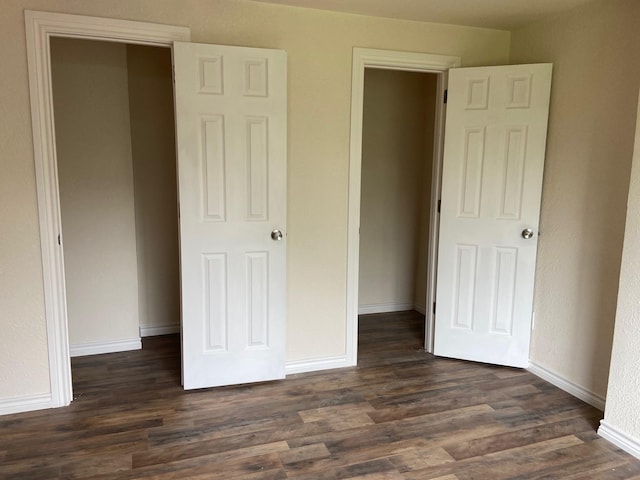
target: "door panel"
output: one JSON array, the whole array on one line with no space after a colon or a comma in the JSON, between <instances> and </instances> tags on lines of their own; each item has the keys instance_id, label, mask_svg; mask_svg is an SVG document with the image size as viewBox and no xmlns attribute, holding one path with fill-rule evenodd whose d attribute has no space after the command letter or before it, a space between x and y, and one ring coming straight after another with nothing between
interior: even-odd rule
<instances>
[{"instance_id":1,"label":"door panel","mask_svg":"<svg viewBox=\"0 0 640 480\"><path fill-rule=\"evenodd\" d=\"M443 168L442 199L439 243L436 323L434 351L436 355L520 367L528 367L528 361L539 216L552 68L550 64L450 69ZM533 237L523 238L524 229L532 229Z\"/></svg>"},{"instance_id":2,"label":"door panel","mask_svg":"<svg viewBox=\"0 0 640 480\"><path fill-rule=\"evenodd\" d=\"M186 43L175 43L174 48L175 86L180 214L183 384L187 389L270 380L284 377L285 357L285 303L286 235L279 240L271 240L271 230L286 231L286 57L283 51Z\"/></svg>"}]
</instances>

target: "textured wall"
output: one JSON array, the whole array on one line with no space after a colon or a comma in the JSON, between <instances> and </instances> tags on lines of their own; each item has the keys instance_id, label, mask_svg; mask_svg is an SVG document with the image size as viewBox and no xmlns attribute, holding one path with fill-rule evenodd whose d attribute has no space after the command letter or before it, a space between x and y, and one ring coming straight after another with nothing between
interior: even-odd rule
<instances>
[{"instance_id":1,"label":"textured wall","mask_svg":"<svg viewBox=\"0 0 640 480\"><path fill-rule=\"evenodd\" d=\"M635 145L627 207L627 216L619 288L613 345L605 414L605 423L629 436L640 444L640 304L637 297L640 290L640 120L636 126ZM638 110L638 119L640 119L640 104Z\"/></svg>"},{"instance_id":2,"label":"textured wall","mask_svg":"<svg viewBox=\"0 0 640 480\"><path fill-rule=\"evenodd\" d=\"M0 317L7 326L0 338L0 398L48 391L47 354L34 166L28 91L28 82L23 10L30 9L190 26L193 42L200 42L285 49L288 53L288 191L287 356L290 361L344 354L345 348L346 316L347 209L352 48L356 46L462 56L463 65L499 64L508 62L510 33L502 31L383 19L256 3L240 0L114 0L107 2L89 2L82 0L15 0L4 3L0 23L0 57L3 61L0 78L0 154L3 174L0 178L0 273Z\"/></svg>"},{"instance_id":3,"label":"textured wall","mask_svg":"<svg viewBox=\"0 0 640 480\"><path fill-rule=\"evenodd\" d=\"M425 219L428 227L428 215L424 216L424 201L430 191L430 185L424 182L425 172L431 169L432 145L425 142L427 127L429 117L433 117L433 109L427 110L428 99L435 96L435 83L428 81L435 75L374 69L367 69L365 76L362 147L359 306L414 304L416 293L416 277L426 275L426 262L418 262L420 250L422 224ZM424 282L422 282L422 297L424 297Z\"/></svg>"},{"instance_id":4,"label":"textured wall","mask_svg":"<svg viewBox=\"0 0 640 480\"><path fill-rule=\"evenodd\" d=\"M58 167L63 235L69 342L71 346L97 342L134 339L138 337L138 287L136 255L133 177L130 133L126 46L122 44L58 38L52 40L52 70Z\"/></svg>"},{"instance_id":5,"label":"textured wall","mask_svg":"<svg viewBox=\"0 0 640 480\"><path fill-rule=\"evenodd\" d=\"M633 142L637 90L640 79L639 37L637 22L640 17L640 3L635 0L607 0L592 3L555 18L534 24L512 34L511 63L553 62L554 68L540 228L541 232L536 276L535 327L532 338L531 360L589 391L604 397L606 391L613 331Z\"/></svg>"}]
</instances>

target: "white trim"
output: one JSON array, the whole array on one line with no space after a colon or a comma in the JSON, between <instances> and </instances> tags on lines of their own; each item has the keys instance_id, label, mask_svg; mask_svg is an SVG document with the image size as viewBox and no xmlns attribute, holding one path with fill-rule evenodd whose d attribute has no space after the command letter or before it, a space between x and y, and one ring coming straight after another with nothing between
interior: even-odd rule
<instances>
[{"instance_id":1,"label":"white trim","mask_svg":"<svg viewBox=\"0 0 640 480\"><path fill-rule=\"evenodd\" d=\"M81 344L70 345L70 356L73 357L120 352L125 351L138 350L142 348L141 338L137 337L135 338L107 341L90 342Z\"/></svg>"},{"instance_id":2,"label":"white trim","mask_svg":"<svg viewBox=\"0 0 640 480\"><path fill-rule=\"evenodd\" d=\"M55 133L51 81L49 38L56 36L91 39L171 47L174 41L190 41L190 28L130 21L33 11L26 10L25 20L35 167L40 231L40 237L49 359L49 371L51 390L51 407L68 405L72 399L72 391L64 275L63 250L58 243L58 235L62 233L61 223L55 140Z\"/></svg>"},{"instance_id":3,"label":"white trim","mask_svg":"<svg viewBox=\"0 0 640 480\"><path fill-rule=\"evenodd\" d=\"M426 305L433 305L436 301L437 268L440 213L437 208L441 197L442 171L444 144L446 108L444 102L437 101L436 106L434 132L432 164L432 178L429 223L429 229L426 248L428 253L427 264L427 277L425 307L421 313L425 314L425 340L424 347L426 352L433 353L434 349L435 315L433 308L426 309ZM444 98L448 82L448 71L438 75L437 90L437 98Z\"/></svg>"},{"instance_id":4,"label":"white trim","mask_svg":"<svg viewBox=\"0 0 640 480\"><path fill-rule=\"evenodd\" d=\"M640 459L640 440L639 440L624 433L604 420L601 420L599 429L597 430L597 434L631 455L639 459Z\"/></svg>"},{"instance_id":5,"label":"white trim","mask_svg":"<svg viewBox=\"0 0 640 480\"><path fill-rule=\"evenodd\" d=\"M390 304L375 304L363 305L359 306L358 313L360 315L367 314L388 313L393 312L410 311L415 309L415 305L412 303L408 303L394 304L388 303Z\"/></svg>"},{"instance_id":6,"label":"white trim","mask_svg":"<svg viewBox=\"0 0 640 480\"><path fill-rule=\"evenodd\" d=\"M605 398L563 377L557 373L550 370L534 362L530 362L528 371L552 384L570 394L604 412L605 402Z\"/></svg>"},{"instance_id":7,"label":"white trim","mask_svg":"<svg viewBox=\"0 0 640 480\"><path fill-rule=\"evenodd\" d=\"M52 395L48 393L28 395L0 399L0 415L4 415L36 410L46 409L54 407L52 400Z\"/></svg>"},{"instance_id":8,"label":"white trim","mask_svg":"<svg viewBox=\"0 0 640 480\"><path fill-rule=\"evenodd\" d=\"M442 74L460 65L460 57L394 51L353 48L351 108L351 120L349 178L348 224L346 331L346 362L349 366L357 364L358 304L360 203L362 148L362 126L364 83L365 68L377 68ZM437 210L437 202L432 202L431 222L435 222L433 210ZM432 192L435 186L438 195L439 177L433 179ZM427 328L432 323L430 310L429 309L426 322ZM439 92L443 90L444 80L439 79L438 86ZM440 146L441 142L437 136L442 130L436 132L435 144ZM435 239L435 229L431 228L430 241ZM445 111L442 107L437 114L442 116ZM429 252L429 261L433 261L433 254ZM435 288L434 280L431 280L430 288ZM435 263L430 267L435 271Z\"/></svg>"},{"instance_id":9,"label":"white trim","mask_svg":"<svg viewBox=\"0 0 640 480\"><path fill-rule=\"evenodd\" d=\"M148 326L140 326L139 329L140 337L144 337L164 335L179 333L180 331L180 324L166 324L168 325Z\"/></svg>"},{"instance_id":10,"label":"white trim","mask_svg":"<svg viewBox=\"0 0 640 480\"><path fill-rule=\"evenodd\" d=\"M319 358L306 360L292 361L286 362L285 371L287 375L317 371L348 367L351 366L345 354L340 356Z\"/></svg>"},{"instance_id":11,"label":"white trim","mask_svg":"<svg viewBox=\"0 0 640 480\"><path fill-rule=\"evenodd\" d=\"M418 303L415 303L414 306L414 310L426 316L426 306L422 304Z\"/></svg>"}]
</instances>

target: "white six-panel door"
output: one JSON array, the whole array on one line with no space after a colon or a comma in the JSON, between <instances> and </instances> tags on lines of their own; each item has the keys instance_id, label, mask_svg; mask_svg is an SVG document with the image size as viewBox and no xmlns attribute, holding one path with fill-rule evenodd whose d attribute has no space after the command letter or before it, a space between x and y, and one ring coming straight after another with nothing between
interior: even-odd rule
<instances>
[{"instance_id":1,"label":"white six-panel door","mask_svg":"<svg viewBox=\"0 0 640 480\"><path fill-rule=\"evenodd\" d=\"M277 379L285 376L286 166L286 55L285 51L186 43L174 43L175 93L177 134L182 316L182 359L184 388L188 389Z\"/></svg>"},{"instance_id":2,"label":"white six-panel door","mask_svg":"<svg viewBox=\"0 0 640 480\"><path fill-rule=\"evenodd\" d=\"M520 367L528 366L535 269L552 66L548 64L451 69L449 73L448 97L443 169L434 351L435 355Z\"/></svg>"}]
</instances>

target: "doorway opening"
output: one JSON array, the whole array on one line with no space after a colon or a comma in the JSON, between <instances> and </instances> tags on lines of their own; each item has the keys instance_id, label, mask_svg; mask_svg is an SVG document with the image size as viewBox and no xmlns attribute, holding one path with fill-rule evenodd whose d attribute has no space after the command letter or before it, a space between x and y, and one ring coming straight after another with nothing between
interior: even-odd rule
<instances>
[{"instance_id":1,"label":"doorway opening","mask_svg":"<svg viewBox=\"0 0 640 480\"><path fill-rule=\"evenodd\" d=\"M411 311L425 316L419 342L430 353L433 348L433 330L437 251L438 217L444 129L444 102L448 70L461 64L459 57L355 48L353 54L349 196L349 236L348 241L346 354L349 365L357 365L359 314Z\"/></svg>"},{"instance_id":2,"label":"doorway opening","mask_svg":"<svg viewBox=\"0 0 640 480\"><path fill-rule=\"evenodd\" d=\"M72 386L63 254L61 246L62 223L61 219L54 124L50 40L55 37L65 37L79 39L105 40L109 42L166 47L172 49L175 41L190 42L190 32L189 28L120 20L26 10L25 17L35 164L44 286L49 372L51 392L36 405L30 408L52 408L69 405L73 396Z\"/></svg>"},{"instance_id":3,"label":"doorway opening","mask_svg":"<svg viewBox=\"0 0 640 480\"><path fill-rule=\"evenodd\" d=\"M401 322L401 317L413 317L413 322L404 323L410 331L405 338L413 347L425 345L424 330L427 296L431 201L433 196L432 185L437 103L441 101L438 97L438 74L395 70L366 68L364 78L360 215L359 276L359 336L364 322L368 331L375 330L374 323Z\"/></svg>"},{"instance_id":4,"label":"doorway opening","mask_svg":"<svg viewBox=\"0 0 640 480\"><path fill-rule=\"evenodd\" d=\"M59 37L50 38L53 105L54 109L58 183L60 196L69 351L71 357L136 350L142 347L142 337L179 332L180 315L176 162L171 49L162 47ZM78 388L78 366L83 362L73 361L72 366L74 385Z\"/></svg>"}]
</instances>

